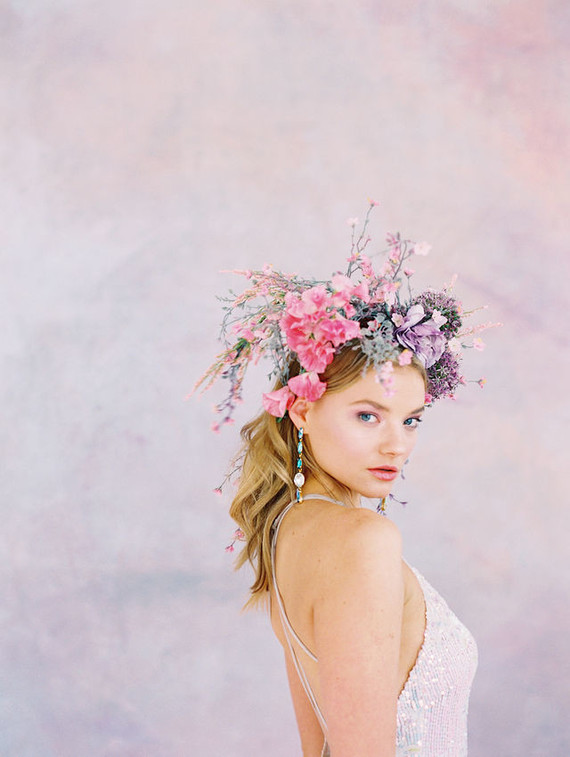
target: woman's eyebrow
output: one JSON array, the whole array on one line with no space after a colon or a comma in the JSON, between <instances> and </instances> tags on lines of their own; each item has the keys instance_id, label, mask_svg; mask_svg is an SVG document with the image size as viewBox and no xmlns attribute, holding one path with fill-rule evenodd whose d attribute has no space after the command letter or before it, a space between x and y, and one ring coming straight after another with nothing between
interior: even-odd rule
<instances>
[{"instance_id":1,"label":"woman's eyebrow","mask_svg":"<svg viewBox=\"0 0 570 757\"><path fill-rule=\"evenodd\" d=\"M390 409L380 404L373 400L363 398L350 403L350 405L360 404L362 403L369 404L378 409L389 413ZM411 411L407 415L412 415L421 413L425 411L425 406L423 406Z\"/></svg>"}]
</instances>

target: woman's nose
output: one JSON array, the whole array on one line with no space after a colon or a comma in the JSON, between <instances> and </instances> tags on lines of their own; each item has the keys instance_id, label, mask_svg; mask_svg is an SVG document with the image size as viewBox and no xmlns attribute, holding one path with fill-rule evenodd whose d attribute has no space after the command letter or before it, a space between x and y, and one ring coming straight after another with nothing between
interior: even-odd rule
<instances>
[{"instance_id":1,"label":"woman's nose","mask_svg":"<svg viewBox=\"0 0 570 757\"><path fill-rule=\"evenodd\" d=\"M404 432L405 434L405 428L391 424L386 424L383 430L383 434L379 442L379 449L382 454L395 456L404 454L406 450Z\"/></svg>"}]
</instances>

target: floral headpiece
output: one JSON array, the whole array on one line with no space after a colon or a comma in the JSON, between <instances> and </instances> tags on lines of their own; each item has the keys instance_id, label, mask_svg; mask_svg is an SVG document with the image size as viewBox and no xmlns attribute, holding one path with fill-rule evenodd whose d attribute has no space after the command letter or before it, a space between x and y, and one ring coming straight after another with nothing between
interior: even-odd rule
<instances>
[{"instance_id":1,"label":"floral headpiece","mask_svg":"<svg viewBox=\"0 0 570 757\"><path fill-rule=\"evenodd\" d=\"M282 388L263 395L263 406L272 416L283 417L297 396L314 402L324 394L327 385L320 377L341 347L348 344L366 354L368 367L374 367L386 393L391 393L394 361L401 366L410 364L414 357L425 367L427 375L426 404L445 396L453 398L457 385L466 383L460 371L461 353L464 348L484 349L484 342L474 334L497 324L488 323L464 329L463 320L468 314L451 292L453 282L440 291L428 289L414 296L409 282L415 271L407 266L411 258L428 255L431 245L403 240L399 234L389 234L387 256L377 274L364 251L370 240L366 233L371 209L378 203L371 202L360 235L356 236L357 219L350 219L352 242L346 273L334 273L329 281L318 281L276 271L267 263L261 271L232 271L246 277L251 284L242 294L227 296L221 334L225 347L195 387L209 388L220 376L230 384L228 397L214 408L222 419L213 425L214 430L232 421L233 409L241 402L242 384L248 365L268 356L273 366L268 378L280 380ZM297 375L289 376L290 367L296 360L302 371ZM486 382L483 377L477 382L481 387Z\"/></svg>"}]
</instances>

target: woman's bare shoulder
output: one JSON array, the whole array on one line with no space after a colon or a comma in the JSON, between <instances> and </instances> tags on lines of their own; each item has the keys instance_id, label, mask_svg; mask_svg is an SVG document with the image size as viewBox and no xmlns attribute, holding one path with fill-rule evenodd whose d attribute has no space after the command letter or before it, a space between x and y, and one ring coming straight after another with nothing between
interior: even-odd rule
<instances>
[{"instance_id":1,"label":"woman's bare shoulder","mask_svg":"<svg viewBox=\"0 0 570 757\"><path fill-rule=\"evenodd\" d=\"M339 574L350 568L351 573L359 573L372 570L373 574L382 573L387 576L387 571L401 573L402 543L400 531L394 522L366 508L339 508L328 513L315 524L315 538L313 547L318 557L322 575L337 580Z\"/></svg>"},{"instance_id":2,"label":"woman's bare shoulder","mask_svg":"<svg viewBox=\"0 0 570 757\"><path fill-rule=\"evenodd\" d=\"M334 541L336 545L349 549L353 548L355 544L362 545L369 542L373 545L394 543L394 546L401 546L401 537L399 529L393 521L367 508L347 508L338 506L325 513L322 513L316 525L316 531L320 534L323 541L328 542Z\"/></svg>"}]
</instances>

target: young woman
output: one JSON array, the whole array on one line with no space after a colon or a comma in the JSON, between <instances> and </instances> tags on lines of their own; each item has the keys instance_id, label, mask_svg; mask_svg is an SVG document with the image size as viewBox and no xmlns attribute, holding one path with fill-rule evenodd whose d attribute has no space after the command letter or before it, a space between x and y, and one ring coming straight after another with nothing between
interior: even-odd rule
<instances>
[{"instance_id":1,"label":"young woman","mask_svg":"<svg viewBox=\"0 0 570 757\"><path fill-rule=\"evenodd\" d=\"M212 381L220 375L231 381L230 395L218 408L227 423L240 394L246 365L264 355L273 359L276 389L263 397L264 411L242 429L243 453L239 465L239 484L230 512L239 526L235 537L246 542L237 566L249 559L256 572L250 603L268 599L273 629L284 650L287 671L304 757L464 757L467 753L467 704L477 660L475 640L426 580L403 560L400 533L389 519L361 506L361 497L380 500L380 512L413 448L426 403L450 394L463 379L458 371L461 347L473 346L473 330L464 329L461 307L448 291L430 291L402 297L402 275L408 282L412 273L404 264L414 255L426 254L427 245L414 245L396 236L389 237L389 257L378 275L364 252L364 231L353 245L346 276L335 274L329 282L308 281L278 273L267 265L262 272L243 272L253 284L227 308L226 329L232 325L228 346L206 375Z\"/></svg>"}]
</instances>

